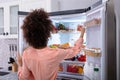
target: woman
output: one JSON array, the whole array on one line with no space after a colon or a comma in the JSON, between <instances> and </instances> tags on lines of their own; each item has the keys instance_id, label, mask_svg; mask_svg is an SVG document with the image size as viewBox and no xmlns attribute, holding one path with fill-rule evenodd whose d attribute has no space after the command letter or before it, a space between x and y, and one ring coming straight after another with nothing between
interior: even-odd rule
<instances>
[{"instance_id":1,"label":"woman","mask_svg":"<svg viewBox=\"0 0 120 80\"><path fill-rule=\"evenodd\" d=\"M73 57L80 51L83 43L83 37L85 29L83 28L82 27L82 32L80 38L75 42L75 46L71 48L67 49L51 48L47 47L48 38L50 37L50 33L52 32L52 23L48 16L47 12L46 12L42 9L37 9L28 14L28 15L24 20L23 26L22 26L24 37L26 41L29 45L29 47L28 48L24 50L22 57L19 54L17 58L18 60L19 69L18 72L18 76L19 80L54 80L56 79L59 66L60 62L65 59Z\"/></svg>"}]
</instances>

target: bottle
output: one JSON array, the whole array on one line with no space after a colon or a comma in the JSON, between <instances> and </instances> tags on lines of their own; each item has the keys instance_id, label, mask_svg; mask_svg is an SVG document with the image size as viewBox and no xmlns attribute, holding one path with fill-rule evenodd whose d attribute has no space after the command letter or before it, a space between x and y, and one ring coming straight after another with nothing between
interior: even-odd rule
<instances>
[{"instance_id":1,"label":"bottle","mask_svg":"<svg viewBox=\"0 0 120 80\"><path fill-rule=\"evenodd\" d=\"M100 70L97 64L94 68L94 76L93 80L100 80Z\"/></svg>"},{"instance_id":2,"label":"bottle","mask_svg":"<svg viewBox=\"0 0 120 80\"><path fill-rule=\"evenodd\" d=\"M16 62L13 62L12 65L12 70L13 72L17 72L18 70L18 66Z\"/></svg>"}]
</instances>

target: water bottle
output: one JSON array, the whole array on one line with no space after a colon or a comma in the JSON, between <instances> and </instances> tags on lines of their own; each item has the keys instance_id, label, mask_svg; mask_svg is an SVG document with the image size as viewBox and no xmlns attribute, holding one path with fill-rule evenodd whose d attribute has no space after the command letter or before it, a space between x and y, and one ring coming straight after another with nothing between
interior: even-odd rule
<instances>
[{"instance_id":1,"label":"water bottle","mask_svg":"<svg viewBox=\"0 0 120 80\"><path fill-rule=\"evenodd\" d=\"M96 65L94 68L94 76L93 80L100 80L100 70L98 66Z\"/></svg>"}]
</instances>

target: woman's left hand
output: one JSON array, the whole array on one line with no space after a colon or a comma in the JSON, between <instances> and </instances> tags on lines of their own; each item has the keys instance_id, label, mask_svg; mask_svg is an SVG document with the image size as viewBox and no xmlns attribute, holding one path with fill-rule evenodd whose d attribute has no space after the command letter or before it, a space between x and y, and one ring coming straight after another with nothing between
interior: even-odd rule
<instances>
[{"instance_id":1,"label":"woman's left hand","mask_svg":"<svg viewBox=\"0 0 120 80\"><path fill-rule=\"evenodd\" d=\"M17 60L18 66L22 66L22 58L18 52L17 56Z\"/></svg>"}]
</instances>

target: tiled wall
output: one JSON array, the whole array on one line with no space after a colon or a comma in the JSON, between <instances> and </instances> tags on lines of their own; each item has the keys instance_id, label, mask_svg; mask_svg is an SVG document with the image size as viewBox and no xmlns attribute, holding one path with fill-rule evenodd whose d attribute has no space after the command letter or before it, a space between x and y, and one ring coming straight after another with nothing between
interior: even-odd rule
<instances>
[{"instance_id":1,"label":"tiled wall","mask_svg":"<svg viewBox=\"0 0 120 80\"><path fill-rule=\"evenodd\" d=\"M7 69L9 64L8 63L10 55L10 52L9 45L14 44L15 45L19 44L17 43L17 39L0 39L0 67L6 68ZM13 51L11 52L13 57L13 52L15 57L16 54L16 51Z\"/></svg>"}]
</instances>

